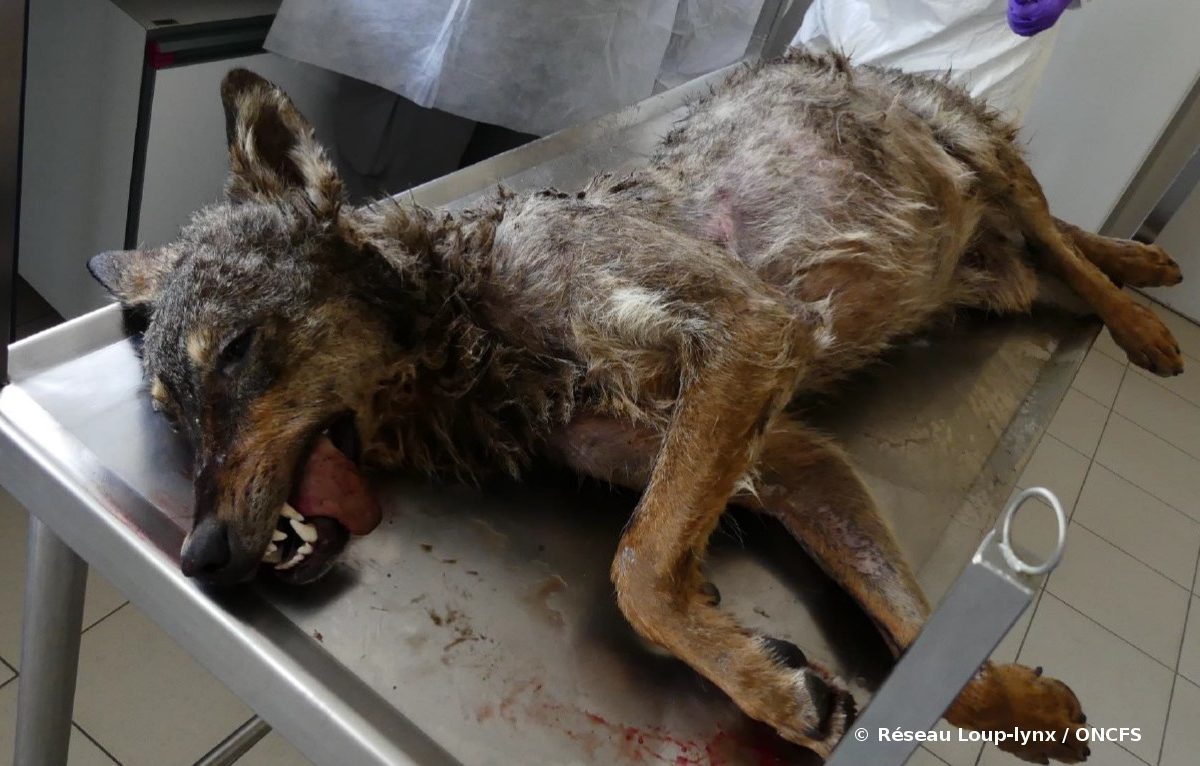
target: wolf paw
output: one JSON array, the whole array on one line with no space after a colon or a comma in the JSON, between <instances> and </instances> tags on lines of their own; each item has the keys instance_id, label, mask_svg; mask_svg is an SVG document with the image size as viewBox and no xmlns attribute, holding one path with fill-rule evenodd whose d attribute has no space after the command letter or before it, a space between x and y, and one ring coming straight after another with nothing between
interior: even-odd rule
<instances>
[{"instance_id":1,"label":"wolf paw","mask_svg":"<svg viewBox=\"0 0 1200 766\"><path fill-rule=\"evenodd\" d=\"M1142 287L1172 286L1180 283L1184 277L1178 264L1159 246L1130 242L1129 247L1130 256L1111 265L1112 277L1115 281L1131 286Z\"/></svg>"},{"instance_id":2,"label":"wolf paw","mask_svg":"<svg viewBox=\"0 0 1200 766\"><path fill-rule=\"evenodd\" d=\"M1180 347L1163 322L1148 309L1130 301L1121 308L1117 316L1106 322L1114 339L1126 352L1131 362L1158 375L1166 377L1183 373L1183 361Z\"/></svg>"},{"instance_id":3,"label":"wolf paw","mask_svg":"<svg viewBox=\"0 0 1200 766\"><path fill-rule=\"evenodd\" d=\"M1029 762L1047 764L1052 760L1067 763L1084 762L1090 754L1089 746L1077 736L1078 729L1087 722L1075 693L1061 681L1043 676L1040 668L1034 669L1014 664L988 667L984 681L989 693L989 701L980 720L970 722L970 727L985 730L1010 731L1015 728L1023 732L1045 732L1043 737L1031 737L1029 742L1007 740L999 745L1001 749Z\"/></svg>"},{"instance_id":4,"label":"wolf paw","mask_svg":"<svg viewBox=\"0 0 1200 766\"><path fill-rule=\"evenodd\" d=\"M822 757L828 757L857 715L856 701L843 682L819 664L810 662L801 650L792 643L778 639L763 637L763 646L779 663L781 673L786 675L785 682L792 690L787 705L754 716L775 728L783 738L810 749Z\"/></svg>"}]
</instances>

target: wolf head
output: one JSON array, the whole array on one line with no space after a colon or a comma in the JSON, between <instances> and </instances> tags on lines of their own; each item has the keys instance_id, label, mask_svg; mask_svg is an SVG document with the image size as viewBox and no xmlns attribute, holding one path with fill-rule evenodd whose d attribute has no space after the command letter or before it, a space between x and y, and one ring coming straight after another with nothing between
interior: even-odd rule
<instances>
[{"instance_id":1,"label":"wolf head","mask_svg":"<svg viewBox=\"0 0 1200 766\"><path fill-rule=\"evenodd\" d=\"M221 83L231 169L224 202L197 212L176 241L160 248L99 254L89 261L89 270L128 310L147 317L142 346L144 371L153 402L187 438L194 450L195 526L183 545L182 566L186 574L219 584L249 579L264 564L291 581L304 582L322 576L351 533L366 534L379 520L379 510L358 473L360 418L388 361L401 353L405 330L394 309L401 289L399 272L357 234L343 209L343 191L335 168L288 97L264 79L244 70L233 70Z\"/></svg>"}]
</instances>

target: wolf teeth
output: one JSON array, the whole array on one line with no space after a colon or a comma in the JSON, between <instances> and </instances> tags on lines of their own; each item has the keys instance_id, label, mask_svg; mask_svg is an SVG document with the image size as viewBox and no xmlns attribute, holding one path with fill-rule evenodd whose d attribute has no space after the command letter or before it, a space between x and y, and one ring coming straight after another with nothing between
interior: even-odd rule
<instances>
[{"instance_id":1,"label":"wolf teeth","mask_svg":"<svg viewBox=\"0 0 1200 766\"><path fill-rule=\"evenodd\" d=\"M282 516L291 520L299 521L303 522L303 517L289 504L285 502L282 506L281 511Z\"/></svg>"},{"instance_id":2,"label":"wolf teeth","mask_svg":"<svg viewBox=\"0 0 1200 766\"><path fill-rule=\"evenodd\" d=\"M272 541L269 545L263 560L269 563L275 563L275 570L286 571L300 564L306 557L314 551L313 543L317 542L319 535L317 527L305 522L304 518L289 503L284 503L280 512L282 516L287 519L291 528L302 542L290 559L285 562L277 563L282 555L276 543L281 542L288 537L286 530L276 529L272 534Z\"/></svg>"},{"instance_id":3,"label":"wolf teeth","mask_svg":"<svg viewBox=\"0 0 1200 766\"><path fill-rule=\"evenodd\" d=\"M316 527L301 521L289 517L289 521L292 528L304 543L314 543L318 538L318 532Z\"/></svg>"},{"instance_id":4,"label":"wolf teeth","mask_svg":"<svg viewBox=\"0 0 1200 766\"><path fill-rule=\"evenodd\" d=\"M263 561L267 563L277 563L281 557L281 552L276 544L272 541L268 546L262 558Z\"/></svg>"},{"instance_id":5,"label":"wolf teeth","mask_svg":"<svg viewBox=\"0 0 1200 766\"><path fill-rule=\"evenodd\" d=\"M305 554L298 550L293 556L293 557L286 562L276 565L273 569L280 571L286 571L300 564L305 559Z\"/></svg>"}]
</instances>

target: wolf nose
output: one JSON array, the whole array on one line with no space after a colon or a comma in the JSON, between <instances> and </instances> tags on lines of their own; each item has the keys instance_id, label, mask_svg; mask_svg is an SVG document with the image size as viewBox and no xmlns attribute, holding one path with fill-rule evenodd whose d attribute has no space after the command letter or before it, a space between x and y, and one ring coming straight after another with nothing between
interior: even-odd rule
<instances>
[{"instance_id":1,"label":"wolf nose","mask_svg":"<svg viewBox=\"0 0 1200 766\"><path fill-rule=\"evenodd\" d=\"M227 526L213 516L199 522L185 540L181 556L181 569L187 577L209 577L217 573L229 563L232 557Z\"/></svg>"}]
</instances>

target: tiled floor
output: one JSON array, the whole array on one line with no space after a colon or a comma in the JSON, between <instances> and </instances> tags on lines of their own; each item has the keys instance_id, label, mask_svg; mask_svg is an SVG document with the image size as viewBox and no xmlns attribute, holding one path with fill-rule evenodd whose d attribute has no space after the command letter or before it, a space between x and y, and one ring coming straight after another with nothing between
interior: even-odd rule
<instances>
[{"instance_id":1,"label":"tiled floor","mask_svg":"<svg viewBox=\"0 0 1200 766\"><path fill-rule=\"evenodd\" d=\"M1196 763L1200 745L1200 596L1196 595L1200 546L1200 328L1158 306L1188 357L1189 372L1166 381L1129 365L1106 331L1098 338L1018 484L1048 486L1058 494L1071 515L1066 557L1048 581L1033 609L1016 625L994 655L997 659L1039 666L1070 684L1084 704L1091 725L1140 727L1141 741L1093 745L1090 762L1102 766L1179 766ZM936 743L909 764L967 766L1021 763L993 748ZM1054 528L1048 513L1018 515L1015 536L1032 550L1045 553Z\"/></svg>"},{"instance_id":2,"label":"tiled floor","mask_svg":"<svg viewBox=\"0 0 1200 766\"><path fill-rule=\"evenodd\" d=\"M1055 490L1072 514L1067 555L1035 603L996 651L996 659L1041 666L1069 683L1083 699L1091 724L1141 727L1141 741L1095 745L1091 762L1100 766L1178 766L1195 763L1200 741L1200 597L1196 593L1200 537L1200 328L1162 310L1189 358L1190 372L1166 382L1129 366L1106 333L1097 341L1021 478L1019 486L1045 485ZM89 581L70 766L113 764L160 766L191 763L250 716L250 712L99 576ZM0 490L0 754L10 752L16 694L25 512ZM992 748L941 742L921 751L909 762L918 766L987 766L1018 762ZM272 733L241 762L251 766L307 763L288 743ZM1048 515L1027 513L1018 517L1016 536L1030 548L1044 551ZM27 331L53 320L49 315L26 320Z\"/></svg>"}]
</instances>

